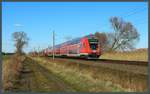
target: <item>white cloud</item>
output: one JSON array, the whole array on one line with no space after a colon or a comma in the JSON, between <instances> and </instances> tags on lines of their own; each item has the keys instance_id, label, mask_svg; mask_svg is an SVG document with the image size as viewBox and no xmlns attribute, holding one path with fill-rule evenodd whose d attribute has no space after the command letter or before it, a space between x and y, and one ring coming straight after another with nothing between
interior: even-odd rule
<instances>
[{"instance_id":1,"label":"white cloud","mask_svg":"<svg viewBox=\"0 0 150 94\"><path fill-rule=\"evenodd\" d=\"M21 24L14 24L14 26L19 27L25 26Z\"/></svg>"}]
</instances>

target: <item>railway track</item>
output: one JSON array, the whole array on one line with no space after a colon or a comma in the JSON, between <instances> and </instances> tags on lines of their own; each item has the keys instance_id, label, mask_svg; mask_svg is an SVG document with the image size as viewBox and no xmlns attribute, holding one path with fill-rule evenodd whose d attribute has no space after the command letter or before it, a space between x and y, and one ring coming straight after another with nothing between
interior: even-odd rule
<instances>
[{"instance_id":1,"label":"railway track","mask_svg":"<svg viewBox=\"0 0 150 94\"><path fill-rule=\"evenodd\" d=\"M96 63L105 63L118 64L131 65L144 66L148 66L148 61L135 61L121 60L117 60L103 59L85 59L79 58L65 57L56 57L57 59L61 58L59 59L65 59L74 60L87 61L93 62Z\"/></svg>"},{"instance_id":2,"label":"railway track","mask_svg":"<svg viewBox=\"0 0 150 94\"><path fill-rule=\"evenodd\" d=\"M101 59L97 61L104 61L106 63L111 63L122 64L135 65L144 66L148 66L148 62L144 61L134 61L120 60L111 60L105 59Z\"/></svg>"},{"instance_id":3,"label":"railway track","mask_svg":"<svg viewBox=\"0 0 150 94\"><path fill-rule=\"evenodd\" d=\"M112 63L116 64L120 64L133 65L144 66L148 66L148 62L144 61L135 61L121 60L117 60L103 59L97 59L99 60L94 60L98 63L110 63L114 64Z\"/></svg>"}]
</instances>

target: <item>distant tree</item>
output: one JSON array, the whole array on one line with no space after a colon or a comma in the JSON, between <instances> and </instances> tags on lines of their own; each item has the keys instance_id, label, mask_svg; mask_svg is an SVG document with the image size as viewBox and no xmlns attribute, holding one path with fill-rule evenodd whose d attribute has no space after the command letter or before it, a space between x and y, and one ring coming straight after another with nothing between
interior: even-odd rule
<instances>
[{"instance_id":1,"label":"distant tree","mask_svg":"<svg viewBox=\"0 0 150 94\"><path fill-rule=\"evenodd\" d=\"M14 42L15 42L16 52L16 53L20 55L24 54L23 49L25 46L26 45L28 44L29 38L28 38L26 33L22 31L23 32L15 32L12 34Z\"/></svg>"},{"instance_id":2,"label":"distant tree","mask_svg":"<svg viewBox=\"0 0 150 94\"><path fill-rule=\"evenodd\" d=\"M135 48L135 44L139 41L139 36L140 36L138 32L134 26L129 22L126 22L120 18L116 17L112 17L110 20L111 23L114 30L114 32L110 33L107 34L108 44L108 45L110 49L110 51L115 50L119 50L123 51L127 50L131 50Z\"/></svg>"},{"instance_id":3,"label":"distant tree","mask_svg":"<svg viewBox=\"0 0 150 94\"><path fill-rule=\"evenodd\" d=\"M103 32L102 33L98 32L97 33L96 31L95 36L99 41L99 45L101 49L102 52L106 52L104 51L108 50L107 44L108 44L107 34Z\"/></svg>"}]
</instances>

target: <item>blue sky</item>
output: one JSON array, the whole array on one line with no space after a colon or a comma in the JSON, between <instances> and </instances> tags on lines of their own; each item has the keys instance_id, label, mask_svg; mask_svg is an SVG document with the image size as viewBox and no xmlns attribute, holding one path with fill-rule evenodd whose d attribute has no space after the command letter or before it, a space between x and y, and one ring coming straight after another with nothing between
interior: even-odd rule
<instances>
[{"instance_id":1,"label":"blue sky","mask_svg":"<svg viewBox=\"0 0 150 94\"><path fill-rule=\"evenodd\" d=\"M25 31L30 39L28 47L25 48L25 51L29 52L30 51L34 49L34 48L38 50L38 48L40 49L45 48L52 44L52 31L55 30L56 36L56 44L62 43L62 42L66 41L65 37L71 36L72 38L81 37L97 31L102 32L109 32L113 31L109 19L114 16L117 16L122 18L126 21L131 22L137 29L140 34L140 40L138 44L135 46L138 48L148 48L148 3L146 2L3 2L2 5L2 51L9 52L13 52L15 48L14 49L12 38L12 33L16 31Z\"/></svg>"}]
</instances>

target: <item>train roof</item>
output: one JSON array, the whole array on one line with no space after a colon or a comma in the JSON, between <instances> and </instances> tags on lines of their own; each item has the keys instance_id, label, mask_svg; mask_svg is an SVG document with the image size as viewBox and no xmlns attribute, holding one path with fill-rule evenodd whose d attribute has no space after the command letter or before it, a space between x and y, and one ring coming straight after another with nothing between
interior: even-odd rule
<instances>
[{"instance_id":1,"label":"train roof","mask_svg":"<svg viewBox=\"0 0 150 94\"><path fill-rule=\"evenodd\" d=\"M62 43L62 45L65 45L68 44L66 45L71 44L75 44L80 42L81 38L77 38L70 40L66 42Z\"/></svg>"},{"instance_id":2,"label":"train roof","mask_svg":"<svg viewBox=\"0 0 150 94\"><path fill-rule=\"evenodd\" d=\"M55 45L55 48L60 48L61 46L61 44L57 44L59 45Z\"/></svg>"},{"instance_id":3,"label":"train roof","mask_svg":"<svg viewBox=\"0 0 150 94\"><path fill-rule=\"evenodd\" d=\"M66 42L62 43L63 44L74 44L79 43L81 39L86 37L89 38L94 37L94 38L96 37L92 34L90 35L89 35L82 37L76 38Z\"/></svg>"},{"instance_id":4,"label":"train roof","mask_svg":"<svg viewBox=\"0 0 150 94\"><path fill-rule=\"evenodd\" d=\"M91 38L96 38L95 35L92 34L88 35L84 36L84 37Z\"/></svg>"},{"instance_id":5,"label":"train roof","mask_svg":"<svg viewBox=\"0 0 150 94\"><path fill-rule=\"evenodd\" d=\"M91 35L87 35L83 37L76 38L65 42L54 46L56 47L54 48L59 48L63 45L68 45L75 44L79 43L81 39L86 37L89 38L94 37L94 35L92 33ZM53 47L48 48L51 49Z\"/></svg>"}]
</instances>

